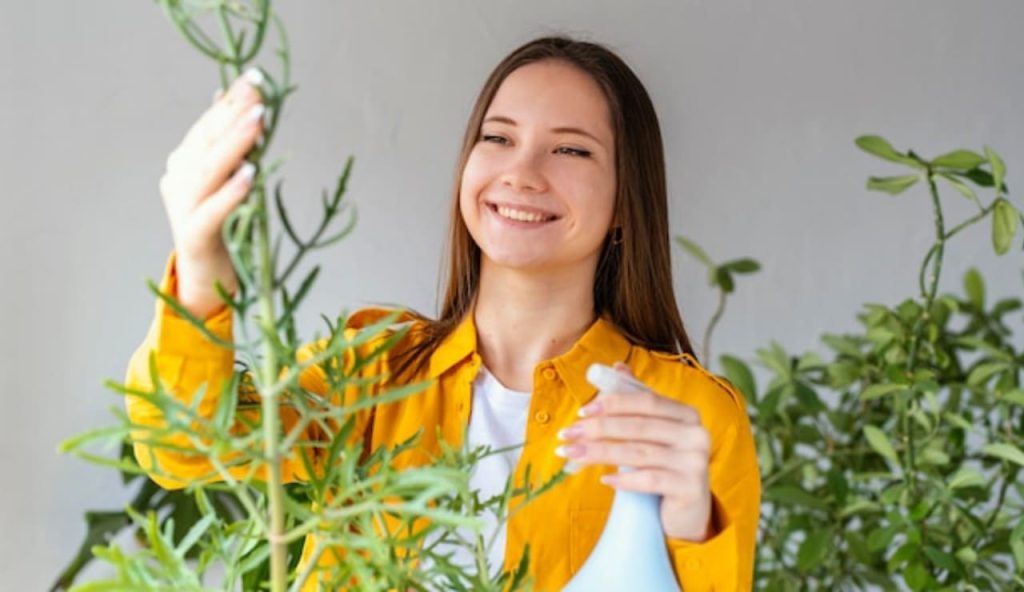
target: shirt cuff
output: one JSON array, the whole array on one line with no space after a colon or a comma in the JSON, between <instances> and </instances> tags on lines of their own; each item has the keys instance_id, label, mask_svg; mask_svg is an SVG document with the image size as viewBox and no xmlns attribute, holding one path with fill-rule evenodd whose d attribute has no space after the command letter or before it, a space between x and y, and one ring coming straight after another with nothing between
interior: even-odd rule
<instances>
[{"instance_id":1,"label":"shirt cuff","mask_svg":"<svg viewBox=\"0 0 1024 592\"><path fill-rule=\"evenodd\" d=\"M156 298L154 325L151 329L153 341L161 353L190 357L234 357L234 352L208 339L206 335L186 319L178 315L163 299ZM219 339L229 342L233 341L233 311L226 303L204 318L204 327ZM168 258L160 285L161 292L174 298L178 297L178 290L176 270L176 254L173 250Z\"/></svg>"},{"instance_id":2,"label":"shirt cuff","mask_svg":"<svg viewBox=\"0 0 1024 592\"><path fill-rule=\"evenodd\" d=\"M687 592L732 592L738 590L737 539L736 528L723 508L713 496L713 521L715 534L705 541L700 543L677 539L667 538L666 542L677 578L683 590Z\"/></svg>"}]
</instances>

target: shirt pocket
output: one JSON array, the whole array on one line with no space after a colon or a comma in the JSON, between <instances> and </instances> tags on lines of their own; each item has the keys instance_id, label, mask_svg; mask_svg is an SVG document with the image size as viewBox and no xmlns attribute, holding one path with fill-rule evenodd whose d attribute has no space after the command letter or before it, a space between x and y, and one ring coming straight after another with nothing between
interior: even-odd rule
<instances>
[{"instance_id":1,"label":"shirt pocket","mask_svg":"<svg viewBox=\"0 0 1024 592\"><path fill-rule=\"evenodd\" d=\"M609 511L602 509L570 509L569 561L571 574L575 575L586 561L596 545L604 528Z\"/></svg>"}]
</instances>

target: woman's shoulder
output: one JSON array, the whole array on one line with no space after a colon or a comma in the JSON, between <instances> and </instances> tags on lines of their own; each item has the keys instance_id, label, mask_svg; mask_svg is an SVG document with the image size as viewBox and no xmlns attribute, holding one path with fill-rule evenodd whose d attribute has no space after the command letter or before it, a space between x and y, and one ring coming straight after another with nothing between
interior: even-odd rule
<instances>
[{"instance_id":1,"label":"woman's shoulder","mask_svg":"<svg viewBox=\"0 0 1024 592\"><path fill-rule=\"evenodd\" d=\"M657 392L674 400L695 407L700 414L706 428L715 432L715 428L748 423L745 399L736 387L725 378L708 371L694 356L686 353L676 354L646 349L634 345L630 365L638 378Z\"/></svg>"}]
</instances>

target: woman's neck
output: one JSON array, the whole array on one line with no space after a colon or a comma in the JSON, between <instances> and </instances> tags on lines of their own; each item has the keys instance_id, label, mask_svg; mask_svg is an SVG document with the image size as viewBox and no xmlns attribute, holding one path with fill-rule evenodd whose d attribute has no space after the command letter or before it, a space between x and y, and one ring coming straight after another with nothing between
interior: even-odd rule
<instances>
[{"instance_id":1,"label":"woman's neck","mask_svg":"<svg viewBox=\"0 0 1024 592\"><path fill-rule=\"evenodd\" d=\"M509 389L532 391L532 372L539 362L557 357L568 351L596 320L593 304L594 269L578 266L576 270L565 270L544 274L530 273L491 264L484 260L481 266L480 286L473 312L479 351L483 362L496 378Z\"/></svg>"}]
</instances>

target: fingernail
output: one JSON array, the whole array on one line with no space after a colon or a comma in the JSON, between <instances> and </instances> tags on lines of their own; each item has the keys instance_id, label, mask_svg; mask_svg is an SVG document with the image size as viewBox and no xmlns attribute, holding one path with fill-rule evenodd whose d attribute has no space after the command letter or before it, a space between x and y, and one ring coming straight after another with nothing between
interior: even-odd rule
<instances>
[{"instance_id":1,"label":"fingernail","mask_svg":"<svg viewBox=\"0 0 1024 592\"><path fill-rule=\"evenodd\" d=\"M595 415L601 412L601 404L598 402L594 402L582 407L578 412L579 417L586 417L590 416Z\"/></svg>"},{"instance_id":2,"label":"fingernail","mask_svg":"<svg viewBox=\"0 0 1024 592\"><path fill-rule=\"evenodd\" d=\"M262 73L259 69L255 67L251 67L244 72L243 77L245 79L253 86L258 87L263 83L264 77Z\"/></svg>"},{"instance_id":3,"label":"fingernail","mask_svg":"<svg viewBox=\"0 0 1024 592\"><path fill-rule=\"evenodd\" d=\"M222 88L218 87L215 91L213 95L213 102L215 103L220 100L220 98L224 95L224 91Z\"/></svg>"},{"instance_id":4,"label":"fingernail","mask_svg":"<svg viewBox=\"0 0 1024 592\"><path fill-rule=\"evenodd\" d=\"M236 173L236 177L239 182L247 182L252 180L254 176L255 172L255 165L250 162L246 162L243 166L239 168L238 172Z\"/></svg>"},{"instance_id":5,"label":"fingernail","mask_svg":"<svg viewBox=\"0 0 1024 592\"><path fill-rule=\"evenodd\" d=\"M561 430L557 433L557 437L562 440L574 439L581 435L582 435L582 427L575 424L567 428Z\"/></svg>"},{"instance_id":6,"label":"fingernail","mask_svg":"<svg viewBox=\"0 0 1024 592\"><path fill-rule=\"evenodd\" d=\"M582 444L571 444L559 446L554 450L555 455L564 458L577 458L583 455L585 448Z\"/></svg>"},{"instance_id":7,"label":"fingernail","mask_svg":"<svg viewBox=\"0 0 1024 592\"><path fill-rule=\"evenodd\" d=\"M602 475L599 479L601 483L606 485L613 486L617 484L618 480L617 476L610 474L606 475Z\"/></svg>"},{"instance_id":8,"label":"fingernail","mask_svg":"<svg viewBox=\"0 0 1024 592\"><path fill-rule=\"evenodd\" d=\"M250 108L246 115L246 122L252 123L258 121L263 115L265 111L265 106L261 103L257 103Z\"/></svg>"}]
</instances>

